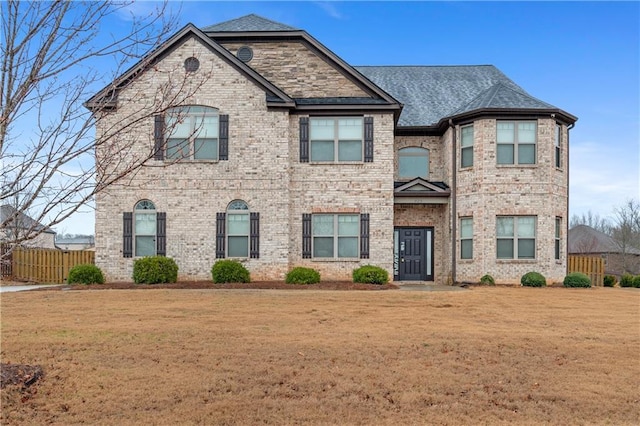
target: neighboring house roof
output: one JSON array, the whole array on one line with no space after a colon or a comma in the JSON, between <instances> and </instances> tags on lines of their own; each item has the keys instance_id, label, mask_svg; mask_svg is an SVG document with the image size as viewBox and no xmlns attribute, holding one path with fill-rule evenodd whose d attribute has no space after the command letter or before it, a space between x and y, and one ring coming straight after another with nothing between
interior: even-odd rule
<instances>
[{"instance_id":1,"label":"neighboring house roof","mask_svg":"<svg viewBox=\"0 0 640 426\"><path fill-rule=\"evenodd\" d=\"M577 254L582 253L586 254L601 253L623 253L621 244L610 236L604 233L586 225L577 225L570 229L568 233L568 252L571 254ZM626 247L626 253L640 255L640 250L632 247Z\"/></svg>"},{"instance_id":2,"label":"neighboring house roof","mask_svg":"<svg viewBox=\"0 0 640 426\"><path fill-rule=\"evenodd\" d=\"M13 220L17 221L18 227L20 229L39 231L46 233L55 234L55 232L50 228L43 225L10 205L2 205L0 208L0 223L3 227L12 225Z\"/></svg>"},{"instance_id":3,"label":"neighboring house roof","mask_svg":"<svg viewBox=\"0 0 640 426\"><path fill-rule=\"evenodd\" d=\"M56 244L65 244L63 245L72 244L93 245L95 242L95 237L91 235L81 235L83 236L67 237L57 237L55 241Z\"/></svg>"},{"instance_id":4,"label":"neighboring house roof","mask_svg":"<svg viewBox=\"0 0 640 426\"><path fill-rule=\"evenodd\" d=\"M261 32L270 31L297 31L299 29L280 23L270 20L254 14L250 14L239 18L217 24L212 25L202 28L203 31L208 32L248 32L257 31Z\"/></svg>"},{"instance_id":5,"label":"neighboring house roof","mask_svg":"<svg viewBox=\"0 0 640 426\"><path fill-rule=\"evenodd\" d=\"M502 110L506 109L547 110L565 114L573 122L576 118L547 103L541 101L531 96L494 66L490 65L469 65L467 66L360 66L354 67L361 73L401 102L404 106L398 125L410 127L427 126L435 126L445 119L480 110L493 109Z\"/></svg>"}]
</instances>

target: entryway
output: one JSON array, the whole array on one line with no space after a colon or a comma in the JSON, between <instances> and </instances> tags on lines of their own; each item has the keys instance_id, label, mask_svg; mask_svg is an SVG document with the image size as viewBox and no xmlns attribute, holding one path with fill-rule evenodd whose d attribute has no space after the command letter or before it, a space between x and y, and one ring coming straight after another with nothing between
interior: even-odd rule
<instances>
[{"instance_id":1,"label":"entryway","mask_svg":"<svg viewBox=\"0 0 640 426\"><path fill-rule=\"evenodd\" d=\"M413 227L399 227L394 229L394 281L434 281L433 263L434 253L433 254L434 231L432 227L423 228Z\"/></svg>"}]
</instances>

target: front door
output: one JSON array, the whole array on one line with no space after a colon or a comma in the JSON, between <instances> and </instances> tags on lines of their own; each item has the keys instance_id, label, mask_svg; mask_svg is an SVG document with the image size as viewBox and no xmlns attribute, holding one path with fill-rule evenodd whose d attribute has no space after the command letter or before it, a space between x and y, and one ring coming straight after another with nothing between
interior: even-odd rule
<instances>
[{"instance_id":1,"label":"front door","mask_svg":"<svg viewBox=\"0 0 640 426\"><path fill-rule=\"evenodd\" d=\"M433 281L433 228L396 228L394 234L394 280L399 281Z\"/></svg>"}]
</instances>

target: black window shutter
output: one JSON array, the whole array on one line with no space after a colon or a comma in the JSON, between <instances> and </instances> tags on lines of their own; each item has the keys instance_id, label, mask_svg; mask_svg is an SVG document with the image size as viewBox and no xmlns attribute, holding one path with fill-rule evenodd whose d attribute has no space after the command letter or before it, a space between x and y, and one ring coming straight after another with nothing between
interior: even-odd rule
<instances>
[{"instance_id":1,"label":"black window shutter","mask_svg":"<svg viewBox=\"0 0 640 426\"><path fill-rule=\"evenodd\" d=\"M156 215L156 254L159 256L166 256L166 212L158 212Z\"/></svg>"},{"instance_id":2,"label":"black window shutter","mask_svg":"<svg viewBox=\"0 0 640 426\"><path fill-rule=\"evenodd\" d=\"M226 213L217 213L216 218L216 258L225 258L225 225Z\"/></svg>"},{"instance_id":3,"label":"black window shutter","mask_svg":"<svg viewBox=\"0 0 640 426\"><path fill-rule=\"evenodd\" d=\"M302 258L312 258L312 214L302 214Z\"/></svg>"},{"instance_id":4,"label":"black window shutter","mask_svg":"<svg viewBox=\"0 0 640 426\"><path fill-rule=\"evenodd\" d=\"M163 146L164 146L164 115L155 115L154 120L154 153L153 158L156 160L163 160L164 156Z\"/></svg>"},{"instance_id":5,"label":"black window shutter","mask_svg":"<svg viewBox=\"0 0 640 426\"><path fill-rule=\"evenodd\" d=\"M228 152L229 130L229 115L220 115L219 118L219 160L228 160Z\"/></svg>"},{"instance_id":6,"label":"black window shutter","mask_svg":"<svg viewBox=\"0 0 640 426\"><path fill-rule=\"evenodd\" d=\"M374 151L373 148L373 117L365 117L364 120L364 162L373 162Z\"/></svg>"},{"instance_id":7,"label":"black window shutter","mask_svg":"<svg viewBox=\"0 0 640 426\"><path fill-rule=\"evenodd\" d=\"M368 213L360 215L360 258L365 259L369 258L369 223L370 221Z\"/></svg>"},{"instance_id":8,"label":"black window shutter","mask_svg":"<svg viewBox=\"0 0 640 426\"><path fill-rule=\"evenodd\" d=\"M300 131L300 162L309 162L309 117L300 117L299 123Z\"/></svg>"},{"instance_id":9,"label":"black window shutter","mask_svg":"<svg viewBox=\"0 0 640 426\"><path fill-rule=\"evenodd\" d=\"M250 258L259 258L259 213L253 211L250 215Z\"/></svg>"},{"instance_id":10,"label":"black window shutter","mask_svg":"<svg viewBox=\"0 0 640 426\"><path fill-rule=\"evenodd\" d=\"M132 215L133 217L132 212L124 212L123 215L123 257L127 258L131 258L133 254L133 243Z\"/></svg>"}]
</instances>

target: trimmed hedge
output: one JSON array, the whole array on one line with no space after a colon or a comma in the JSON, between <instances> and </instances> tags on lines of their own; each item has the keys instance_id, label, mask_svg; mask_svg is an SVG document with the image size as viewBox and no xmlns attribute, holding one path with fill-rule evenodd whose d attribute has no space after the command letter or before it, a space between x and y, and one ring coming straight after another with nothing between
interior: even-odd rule
<instances>
[{"instance_id":1,"label":"trimmed hedge","mask_svg":"<svg viewBox=\"0 0 640 426\"><path fill-rule=\"evenodd\" d=\"M212 267L211 271L213 283L250 283L250 273L243 264L236 260L231 260L227 259L217 261Z\"/></svg>"},{"instance_id":2,"label":"trimmed hedge","mask_svg":"<svg viewBox=\"0 0 640 426\"><path fill-rule=\"evenodd\" d=\"M636 288L640 288L640 275L636 275L633 279L632 283L632 287Z\"/></svg>"},{"instance_id":3,"label":"trimmed hedge","mask_svg":"<svg viewBox=\"0 0 640 426\"><path fill-rule=\"evenodd\" d=\"M494 278L490 275L488 274L486 274L480 278L480 284L484 285L495 286L495 282Z\"/></svg>"},{"instance_id":4,"label":"trimmed hedge","mask_svg":"<svg viewBox=\"0 0 640 426\"><path fill-rule=\"evenodd\" d=\"M147 284L170 283L174 283L177 281L178 267L174 259L163 256L150 256L134 260L133 271L133 279L136 284Z\"/></svg>"},{"instance_id":5,"label":"trimmed hedge","mask_svg":"<svg viewBox=\"0 0 640 426\"><path fill-rule=\"evenodd\" d=\"M585 274L578 272L574 272L568 274L564 279L563 283L564 287L574 287L587 288L591 287L591 281L589 277Z\"/></svg>"},{"instance_id":6,"label":"trimmed hedge","mask_svg":"<svg viewBox=\"0 0 640 426\"><path fill-rule=\"evenodd\" d=\"M302 267L296 267L287 273L285 281L288 284L314 284L320 282L320 273L314 269L310 268Z\"/></svg>"},{"instance_id":7,"label":"trimmed hedge","mask_svg":"<svg viewBox=\"0 0 640 426\"><path fill-rule=\"evenodd\" d=\"M603 279L603 283L604 287L614 287L616 282L616 277L612 275L605 275Z\"/></svg>"},{"instance_id":8,"label":"trimmed hedge","mask_svg":"<svg viewBox=\"0 0 640 426\"><path fill-rule=\"evenodd\" d=\"M71 268L69 275L67 280L68 284L104 284L104 276L100 268L92 264L80 264L82 265L77 265Z\"/></svg>"},{"instance_id":9,"label":"trimmed hedge","mask_svg":"<svg viewBox=\"0 0 640 426\"><path fill-rule=\"evenodd\" d=\"M633 285L633 279L634 279L633 275L629 274L623 274L620 279L620 287L632 287Z\"/></svg>"},{"instance_id":10,"label":"trimmed hedge","mask_svg":"<svg viewBox=\"0 0 640 426\"><path fill-rule=\"evenodd\" d=\"M371 265L364 265L352 271L352 277L354 283L381 284L386 284L389 280L387 271L379 267Z\"/></svg>"},{"instance_id":11,"label":"trimmed hedge","mask_svg":"<svg viewBox=\"0 0 640 426\"><path fill-rule=\"evenodd\" d=\"M546 286L546 278L540 273L531 271L525 274L521 278L521 283L523 286L536 287L542 287Z\"/></svg>"}]
</instances>

